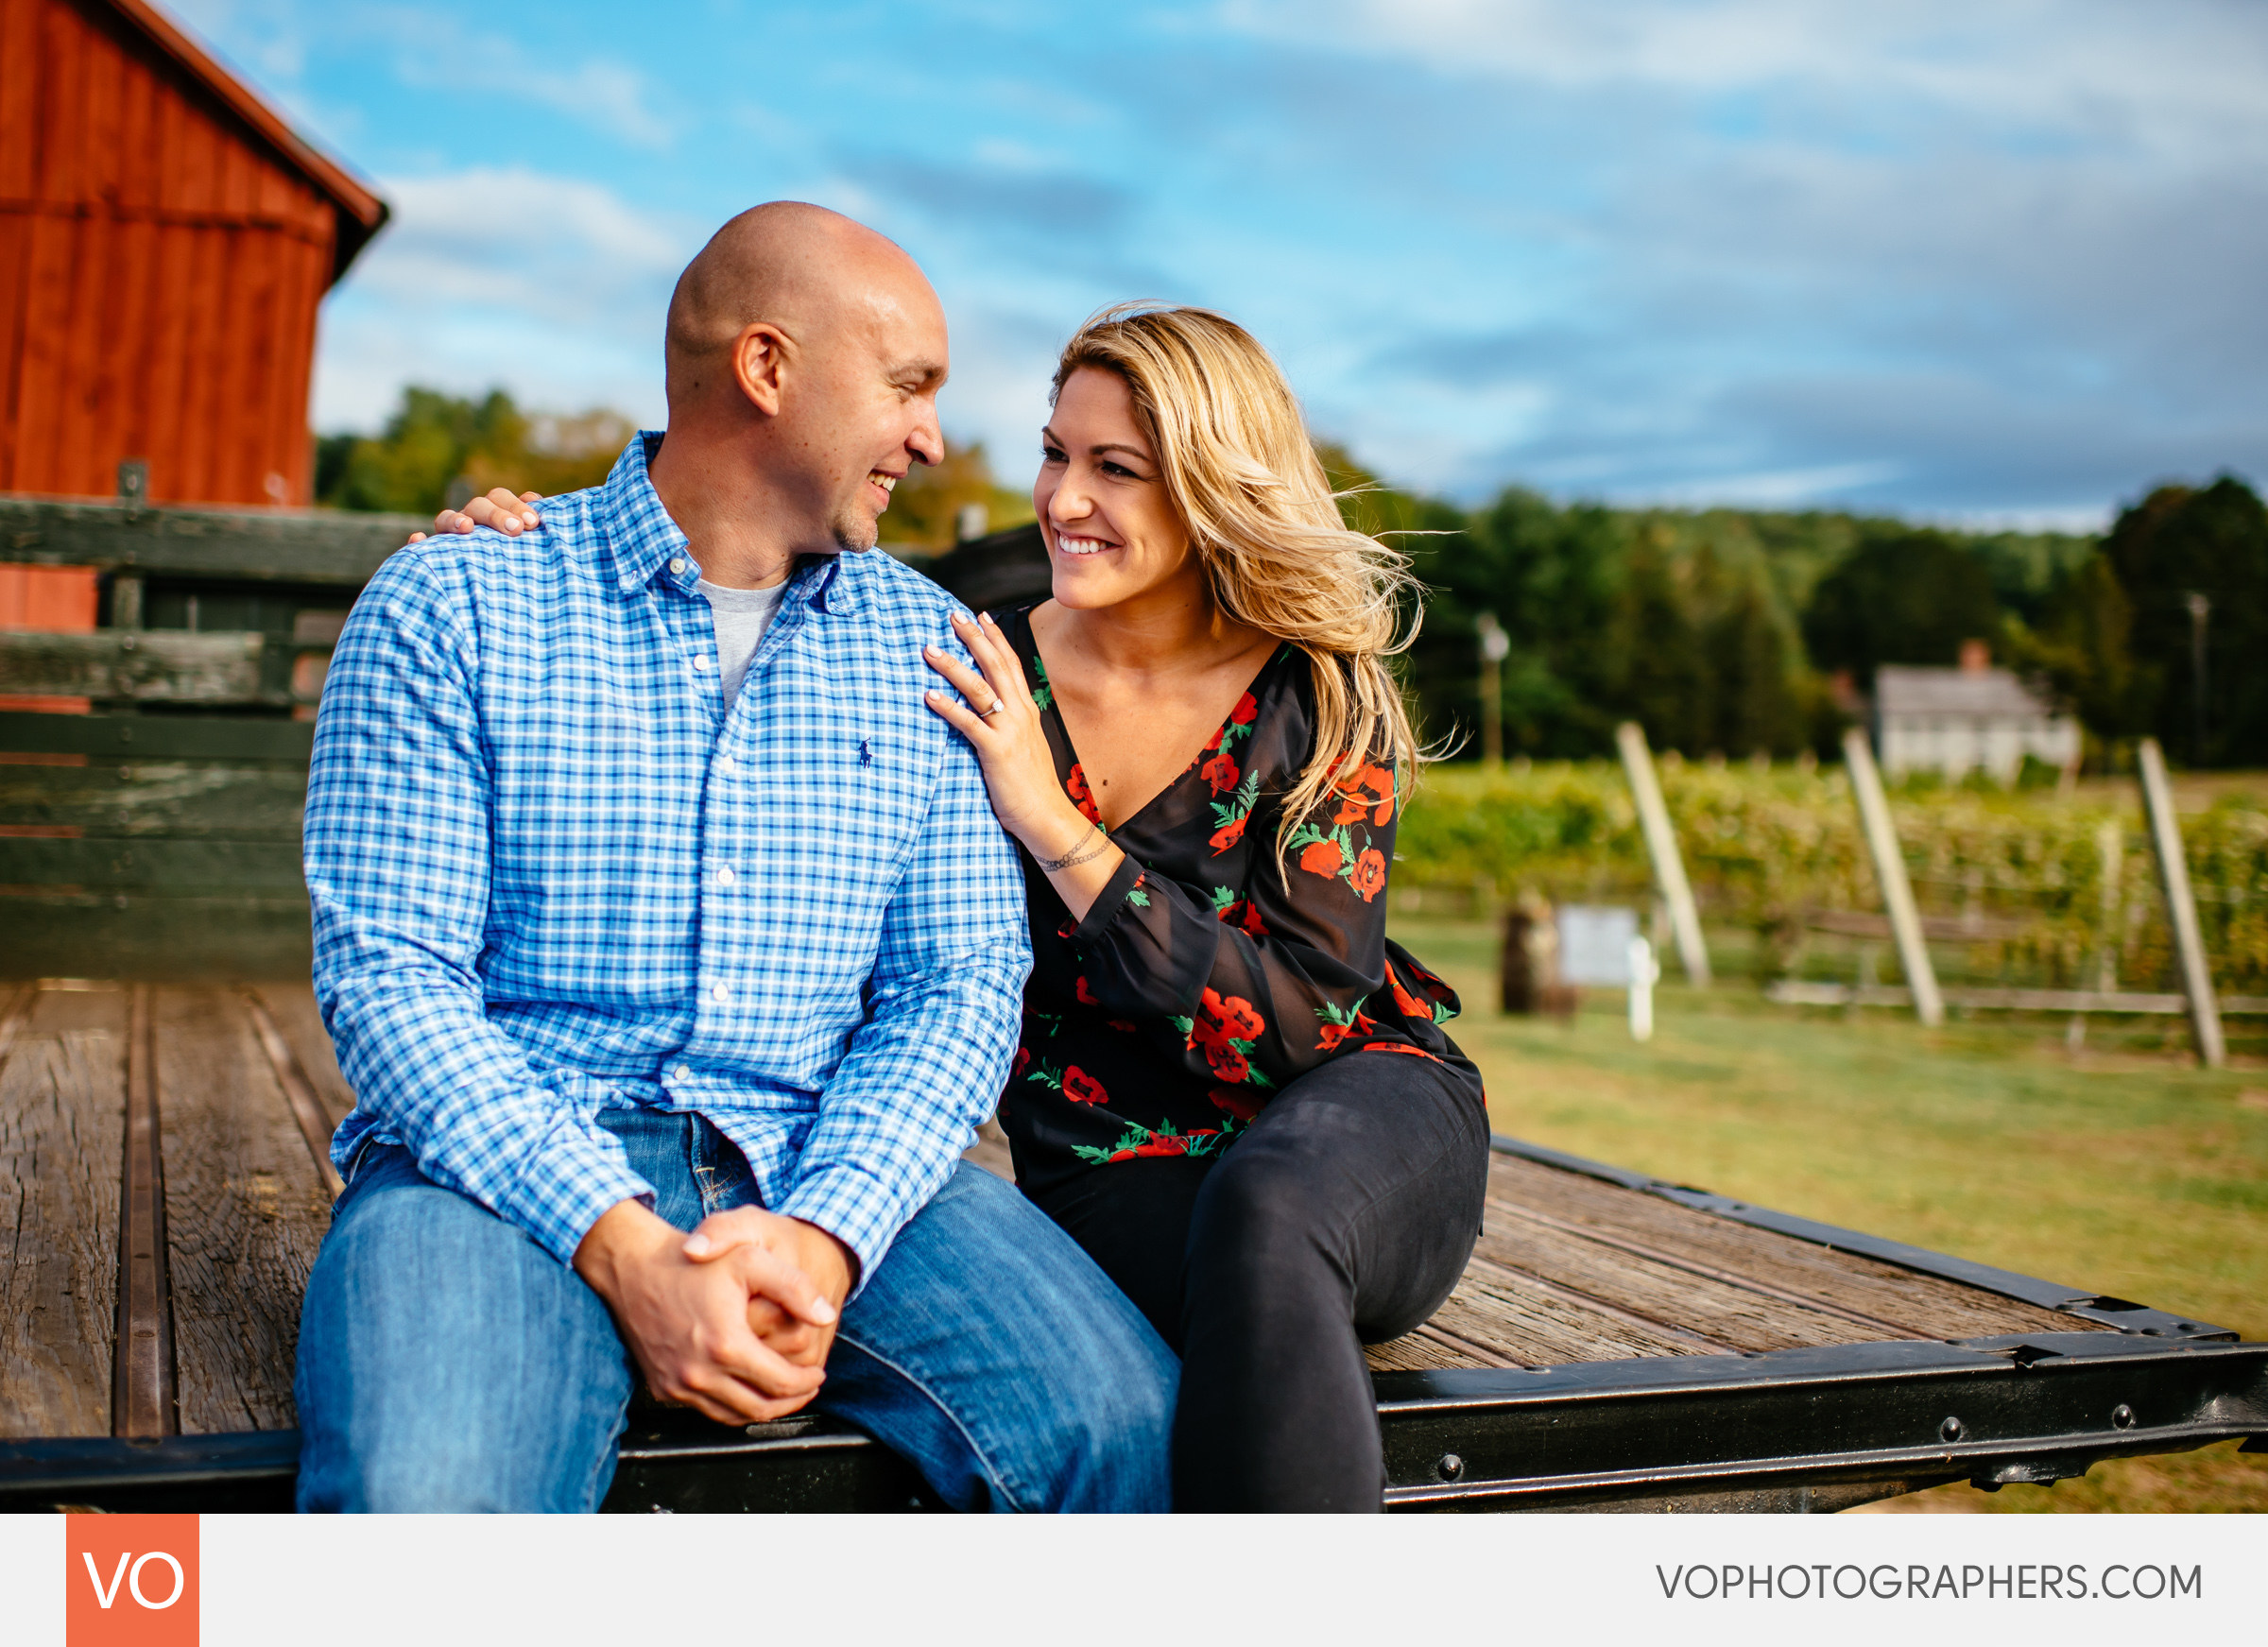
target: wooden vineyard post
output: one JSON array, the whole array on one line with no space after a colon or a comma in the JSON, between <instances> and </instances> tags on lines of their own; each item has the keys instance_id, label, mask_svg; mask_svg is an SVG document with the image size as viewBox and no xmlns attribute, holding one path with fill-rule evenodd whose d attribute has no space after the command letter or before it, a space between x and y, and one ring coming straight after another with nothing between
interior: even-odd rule
<instances>
[{"instance_id":1,"label":"wooden vineyard post","mask_svg":"<svg viewBox=\"0 0 2268 1647\"><path fill-rule=\"evenodd\" d=\"M2157 863L2199 1062L2209 1069L2225 1064L2225 1051L2217 1001L2214 994L2162 753L2156 739L2145 737L2139 741L2138 763L2150 833Z\"/></svg>"},{"instance_id":2,"label":"wooden vineyard post","mask_svg":"<svg viewBox=\"0 0 2268 1647\"><path fill-rule=\"evenodd\" d=\"M1618 727L1616 736L1621 756L1632 788L1656 880L1668 908L1681 963L1692 984L1707 987L1713 981L1696 908L1644 735L1638 724L1626 721Z\"/></svg>"},{"instance_id":3,"label":"wooden vineyard post","mask_svg":"<svg viewBox=\"0 0 2268 1647\"><path fill-rule=\"evenodd\" d=\"M1887 806L1886 797L1864 729L1853 727L1846 729L1843 744L1847 770L1861 815L1864 832L1893 931L1901 968L1906 974L1920 1021L1931 1028L1943 1024L1944 1005L1925 943L1906 868Z\"/></svg>"}]
</instances>

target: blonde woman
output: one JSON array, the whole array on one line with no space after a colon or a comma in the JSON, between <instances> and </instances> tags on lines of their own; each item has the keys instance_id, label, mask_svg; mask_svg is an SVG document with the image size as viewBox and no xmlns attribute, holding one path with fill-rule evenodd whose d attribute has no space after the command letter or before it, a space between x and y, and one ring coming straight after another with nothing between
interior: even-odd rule
<instances>
[{"instance_id":1,"label":"blonde woman","mask_svg":"<svg viewBox=\"0 0 2268 1647\"><path fill-rule=\"evenodd\" d=\"M1173 1467L1177 1508L1376 1511L1384 1466L1362 1344L1405 1333L1440 1306L1461 1273L1481 1221L1489 1135L1478 1074L1439 1026L1457 1010L1453 994L1383 935L1397 812L1416 751L1406 712L1387 669L1406 579L1393 552L1344 527L1293 395L1267 352L1233 321L1201 309L1120 305L1087 322L1060 356L1033 500L1052 560L1052 599L955 626L981 675L931 647L927 660L961 695L930 702L979 752L997 816L1022 848L1034 954L1021 1048L1000 1107L1022 1188L1091 1255L1184 1358Z\"/></svg>"}]
</instances>

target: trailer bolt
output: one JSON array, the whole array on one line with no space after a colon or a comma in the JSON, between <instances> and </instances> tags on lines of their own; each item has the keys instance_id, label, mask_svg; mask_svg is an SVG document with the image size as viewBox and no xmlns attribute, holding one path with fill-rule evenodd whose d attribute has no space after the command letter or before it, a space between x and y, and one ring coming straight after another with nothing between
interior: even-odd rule
<instances>
[{"instance_id":1,"label":"trailer bolt","mask_svg":"<svg viewBox=\"0 0 2268 1647\"><path fill-rule=\"evenodd\" d=\"M1444 1454L1435 1462L1435 1470L1438 1478L1446 1482L1455 1481L1462 1476L1465 1467L1464 1462L1460 1456L1452 1452Z\"/></svg>"},{"instance_id":2,"label":"trailer bolt","mask_svg":"<svg viewBox=\"0 0 2268 1647\"><path fill-rule=\"evenodd\" d=\"M2134 1428L2138 1422L2137 1415L2131 1406L2122 1402L2113 1411L2111 1420L2115 1429L2124 1431Z\"/></svg>"},{"instance_id":3,"label":"trailer bolt","mask_svg":"<svg viewBox=\"0 0 2268 1647\"><path fill-rule=\"evenodd\" d=\"M1944 1442L1952 1443L1960 1441L1965 1433L1965 1426L1957 1416L1949 1416L1940 1423L1938 1433Z\"/></svg>"}]
</instances>

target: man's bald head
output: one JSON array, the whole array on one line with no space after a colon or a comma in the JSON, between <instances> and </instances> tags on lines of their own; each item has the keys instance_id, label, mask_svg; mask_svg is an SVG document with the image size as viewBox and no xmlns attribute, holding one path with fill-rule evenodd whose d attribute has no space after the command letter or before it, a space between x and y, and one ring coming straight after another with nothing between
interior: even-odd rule
<instances>
[{"instance_id":1,"label":"man's bald head","mask_svg":"<svg viewBox=\"0 0 2268 1647\"><path fill-rule=\"evenodd\" d=\"M907 253L882 235L832 211L800 202L774 202L743 213L721 228L681 275L670 306L666 336L669 430L649 472L679 525L710 510L712 521L765 520L767 531L800 554L870 548L896 485L918 464L936 464L945 455L935 402L948 372L947 323L936 294Z\"/></svg>"},{"instance_id":2,"label":"man's bald head","mask_svg":"<svg viewBox=\"0 0 2268 1647\"><path fill-rule=\"evenodd\" d=\"M716 385L729 369L727 353L748 326L763 321L780 329L793 349L812 348L827 335L859 324L872 308L914 301L935 304L935 296L913 259L885 236L834 211L804 202L778 201L750 208L722 226L680 275L670 304L665 338L667 389L672 404Z\"/></svg>"}]
</instances>

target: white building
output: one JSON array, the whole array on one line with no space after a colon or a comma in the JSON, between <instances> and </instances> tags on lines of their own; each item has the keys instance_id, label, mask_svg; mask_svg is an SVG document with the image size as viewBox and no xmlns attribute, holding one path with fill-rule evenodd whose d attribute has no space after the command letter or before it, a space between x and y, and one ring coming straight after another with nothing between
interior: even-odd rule
<instances>
[{"instance_id":1,"label":"white building","mask_svg":"<svg viewBox=\"0 0 2268 1647\"><path fill-rule=\"evenodd\" d=\"M1934 769L1955 779L1980 767L2002 782L2014 781L2027 754L2056 768L2074 766L2081 755L2081 734L2075 718L2056 714L2011 672L1991 667L1983 645L1965 645L1961 668L1937 668L1886 665L1877 669L1872 714L1877 759L1886 774Z\"/></svg>"}]
</instances>

